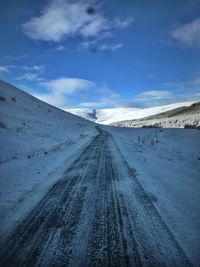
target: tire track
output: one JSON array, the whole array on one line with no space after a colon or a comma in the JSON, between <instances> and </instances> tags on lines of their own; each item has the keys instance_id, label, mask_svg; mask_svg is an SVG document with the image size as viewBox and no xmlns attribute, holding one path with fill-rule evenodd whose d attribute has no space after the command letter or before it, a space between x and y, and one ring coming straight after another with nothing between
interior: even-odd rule
<instances>
[{"instance_id":1,"label":"tire track","mask_svg":"<svg viewBox=\"0 0 200 267\"><path fill-rule=\"evenodd\" d=\"M112 154L114 177L116 177L115 182L116 191L122 207L120 208L125 211L125 217L129 222L128 224L133 230L135 242L137 246L142 266L192 266L188 260L180 246L164 221L160 215L146 192L137 178L135 171L131 169L115 142L113 138L110 138L108 147L111 149L115 148L116 152Z\"/></svg>"},{"instance_id":2,"label":"tire track","mask_svg":"<svg viewBox=\"0 0 200 267\"><path fill-rule=\"evenodd\" d=\"M153 204L136 176L134 170L130 168L110 133L98 128L99 133L82 153L66 171L63 176L49 191L40 202L4 242L0 245L0 266L4 267L21 266L29 267L34 266L97 266L101 267L124 266L163 266L174 267L191 266L184 253Z\"/></svg>"},{"instance_id":3,"label":"tire track","mask_svg":"<svg viewBox=\"0 0 200 267\"><path fill-rule=\"evenodd\" d=\"M61 257L62 253L67 254L64 261L66 265L70 257L70 252L63 251L63 248L69 240L74 234L74 229L78 222L81 213L85 195L88 188L87 184L84 187L84 182L87 182L88 177L95 176L98 168L98 160L104 140L104 135L98 135L85 150L81 155L68 170L65 174L63 179L57 182L36 207L31 214L27 216L23 222L16 228L14 232L2 246L0 254L1 266L33 266L41 264L46 267L46 264L43 258L51 259L51 255L45 256L49 250L50 245L55 245L53 241L55 236L59 237L60 250L59 257Z\"/></svg>"}]
</instances>

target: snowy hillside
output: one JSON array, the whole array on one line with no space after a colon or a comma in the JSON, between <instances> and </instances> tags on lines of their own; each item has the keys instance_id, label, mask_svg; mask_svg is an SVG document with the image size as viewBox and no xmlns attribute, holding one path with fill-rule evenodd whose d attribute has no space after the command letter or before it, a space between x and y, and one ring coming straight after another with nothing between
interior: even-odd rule
<instances>
[{"instance_id":1,"label":"snowy hillside","mask_svg":"<svg viewBox=\"0 0 200 267\"><path fill-rule=\"evenodd\" d=\"M185 106L189 106L195 102L189 101L191 102L186 102L171 104L170 105L158 106L150 108L121 108L99 109L67 109L66 111L70 112L74 114L89 120L94 121L97 123L106 124L110 124L116 122L127 120L139 119L171 110L181 107Z\"/></svg>"},{"instance_id":2,"label":"snowy hillside","mask_svg":"<svg viewBox=\"0 0 200 267\"><path fill-rule=\"evenodd\" d=\"M58 179L59 177L50 178L50 173L58 166L67 159L65 163L65 168L72 158L73 152L79 149L93 137L97 133L93 123L56 108L43 102L5 82L0 81L0 141L1 145L0 154L0 215L1 219L16 205L22 202L26 194L28 194L42 182L49 183L51 179Z\"/></svg>"},{"instance_id":3,"label":"snowy hillside","mask_svg":"<svg viewBox=\"0 0 200 267\"><path fill-rule=\"evenodd\" d=\"M99 125L49 105L22 91L4 82L0 81L0 225L0 234L2 242L0 255L2 266L50 266L52 262L56 266L85 266L85 261L89 266L98 265L111 261L111 266L116 266L124 256L126 251L130 261L121 261L121 266L129 262L137 265L152 266L190 266L189 261L195 266L199 266L200 220L199 180L200 164L200 131L193 129L125 128L106 125ZM192 104L188 102L147 109L129 109L87 110L87 118L94 121L108 122L126 116L145 116L153 114L148 120L168 120L199 115L199 103Z\"/></svg>"},{"instance_id":4,"label":"snowy hillside","mask_svg":"<svg viewBox=\"0 0 200 267\"><path fill-rule=\"evenodd\" d=\"M186 107L181 107L155 115L140 119L123 121L119 122L113 123L113 125L123 127L154 127L173 128L177 128L192 127L196 128L200 127L200 102L198 102Z\"/></svg>"},{"instance_id":5,"label":"snowy hillside","mask_svg":"<svg viewBox=\"0 0 200 267\"><path fill-rule=\"evenodd\" d=\"M1 147L1 162L7 161L11 159L29 155L34 156L48 152L57 148L64 147L81 139L93 130L93 124L81 118L65 112L45 103L22 91L2 81L0 83L0 112L1 130L0 128L1 142L3 139L3 147ZM10 143L12 139L12 144Z\"/></svg>"}]
</instances>

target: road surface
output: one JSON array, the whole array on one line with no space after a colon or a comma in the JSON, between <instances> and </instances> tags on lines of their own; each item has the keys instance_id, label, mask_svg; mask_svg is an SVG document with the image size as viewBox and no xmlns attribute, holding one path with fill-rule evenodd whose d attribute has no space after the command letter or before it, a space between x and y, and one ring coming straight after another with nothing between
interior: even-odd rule
<instances>
[{"instance_id":1,"label":"road surface","mask_svg":"<svg viewBox=\"0 0 200 267\"><path fill-rule=\"evenodd\" d=\"M141 185L137 178L135 171L131 169L118 148L111 134L99 128L99 133L75 161L66 171L63 176L49 191L38 204L13 232L0 248L0 266L28 266L103 266L160 266L181 267L190 265L184 253Z\"/></svg>"}]
</instances>

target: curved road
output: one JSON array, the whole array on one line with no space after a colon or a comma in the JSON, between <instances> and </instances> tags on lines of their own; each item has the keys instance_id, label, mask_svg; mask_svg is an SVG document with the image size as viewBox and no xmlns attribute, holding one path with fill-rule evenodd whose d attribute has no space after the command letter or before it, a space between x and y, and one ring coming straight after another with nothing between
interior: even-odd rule
<instances>
[{"instance_id":1,"label":"curved road","mask_svg":"<svg viewBox=\"0 0 200 267\"><path fill-rule=\"evenodd\" d=\"M6 241L0 246L0 266L28 266L103 266L168 266L172 267L179 266L190 266L189 262L167 226L159 214L138 180L134 172L125 160L110 133L98 128L99 133L65 173L63 177L48 192L39 203L14 231Z\"/></svg>"}]
</instances>

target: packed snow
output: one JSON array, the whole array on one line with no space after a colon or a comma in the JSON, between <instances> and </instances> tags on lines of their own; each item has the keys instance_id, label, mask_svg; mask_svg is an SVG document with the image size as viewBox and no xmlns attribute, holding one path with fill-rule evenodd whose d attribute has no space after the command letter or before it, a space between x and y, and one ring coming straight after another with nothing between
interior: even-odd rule
<instances>
[{"instance_id":1,"label":"packed snow","mask_svg":"<svg viewBox=\"0 0 200 267\"><path fill-rule=\"evenodd\" d=\"M92 121L95 121L96 123L105 124L113 124L111 123L127 120L139 119L142 118L157 114L177 108L185 106L189 106L195 102L193 101L187 101L189 102L174 103L174 104L159 106L148 108L121 108L99 109L66 109L66 111Z\"/></svg>"}]
</instances>

